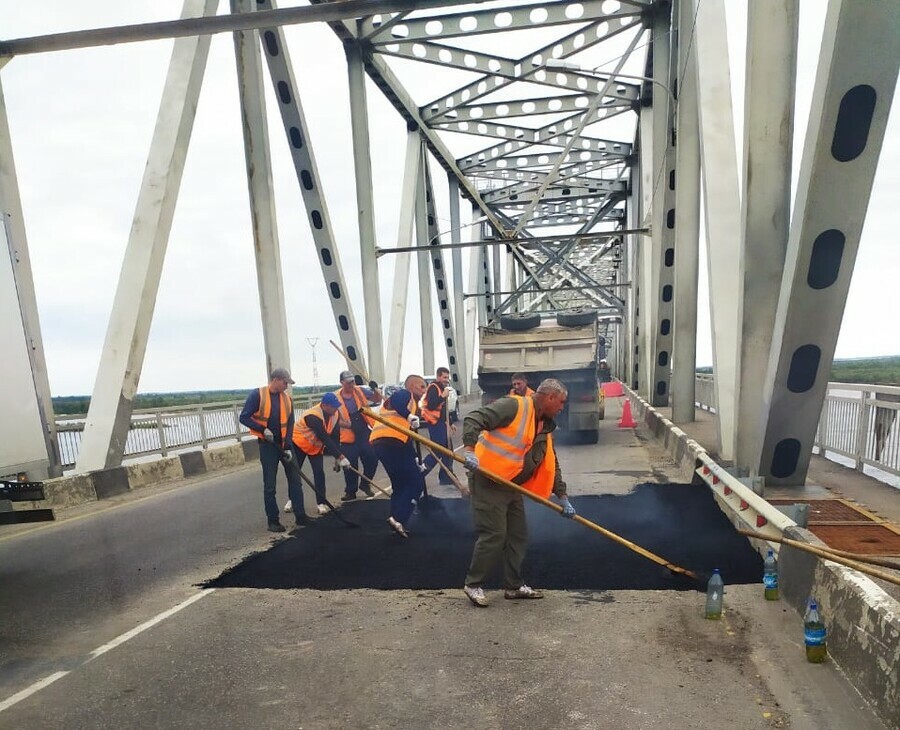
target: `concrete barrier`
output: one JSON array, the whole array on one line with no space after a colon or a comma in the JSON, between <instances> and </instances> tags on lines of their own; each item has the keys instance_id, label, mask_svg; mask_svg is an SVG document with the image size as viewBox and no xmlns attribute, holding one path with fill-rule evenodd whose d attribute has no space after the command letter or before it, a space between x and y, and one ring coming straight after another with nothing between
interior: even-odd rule
<instances>
[{"instance_id":1,"label":"concrete barrier","mask_svg":"<svg viewBox=\"0 0 900 730\"><path fill-rule=\"evenodd\" d=\"M165 457L150 461L129 465L125 467L127 471L129 489L136 489L184 478L185 474L179 457Z\"/></svg>"},{"instance_id":2,"label":"concrete barrier","mask_svg":"<svg viewBox=\"0 0 900 730\"><path fill-rule=\"evenodd\" d=\"M129 492L128 472L127 468L123 466L90 472L96 494L98 499L105 499Z\"/></svg>"},{"instance_id":3,"label":"concrete barrier","mask_svg":"<svg viewBox=\"0 0 900 730\"><path fill-rule=\"evenodd\" d=\"M234 444L226 447L202 451L203 458L207 471L213 471L241 466L245 464L244 450L240 444Z\"/></svg>"},{"instance_id":4,"label":"concrete barrier","mask_svg":"<svg viewBox=\"0 0 900 730\"><path fill-rule=\"evenodd\" d=\"M851 569L789 546L782 546L779 556L779 589L783 599L789 602L802 618L809 596L816 599L828 631L827 644L829 654L853 682L858 691L872 704L883 721L894 730L900 728L900 636L900 604L869 578ZM821 547L826 546L812 532L800 527L786 528L784 534L791 539Z\"/></svg>"},{"instance_id":5,"label":"concrete barrier","mask_svg":"<svg viewBox=\"0 0 900 730\"><path fill-rule=\"evenodd\" d=\"M206 464L202 452L198 451L184 453L179 455L184 477L190 477L205 474L207 470Z\"/></svg>"},{"instance_id":6,"label":"concrete barrier","mask_svg":"<svg viewBox=\"0 0 900 730\"><path fill-rule=\"evenodd\" d=\"M91 475L85 474L47 480L43 482L45 499L41 502L33 502L33 508L46 507L57 509L73 507L88 502L97 501L97 496Z\"/></svg>"}]
</instances>

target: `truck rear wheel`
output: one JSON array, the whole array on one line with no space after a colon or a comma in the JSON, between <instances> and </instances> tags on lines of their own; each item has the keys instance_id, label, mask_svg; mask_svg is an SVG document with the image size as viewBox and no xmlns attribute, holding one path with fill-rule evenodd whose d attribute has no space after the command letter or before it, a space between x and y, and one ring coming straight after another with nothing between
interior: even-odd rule
<instances>
[{"instance_id":1,"label":"truck rear wheel","mask_svg":"<svg viewBox=\"0 0 900 730\"><path fill-rule=\"evenodd\" d=\"M541 317L539 313L513 313L506 315L501 315L500 320L500 325L502 329L509 331L524 331L529 330L540 325Z\"/></svg>"},{"instance_id":2,"label":"truck rear wheel","mask_svg":"<svg viewBox=\"0 0 900 730\"><path fill-rule=\"evenodd\" d=\"M597 309L586 307L579 307L557 313L556 320L558 325L568 327L581 326L593 323L597 318Z\"/></svg>"}]
</instances>

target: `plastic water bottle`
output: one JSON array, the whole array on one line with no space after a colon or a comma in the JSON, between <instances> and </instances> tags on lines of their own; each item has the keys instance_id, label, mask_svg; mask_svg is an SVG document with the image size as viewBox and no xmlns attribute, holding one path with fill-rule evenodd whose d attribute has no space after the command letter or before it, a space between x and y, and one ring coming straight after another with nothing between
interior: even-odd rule
<instances>
[{"instance_id":1,"label":"plastic water bottle","mask_svg":"<svg viewBox=\"0 0 900 730\"><path fill-rule=\"evenodd\" d=\"M814 599L810 599L804 619L804 637L807 660L812 663L823 663L827 658L826 635L826 628L819 615L817 604Z\"/></svg>"},{"instance_id":2,"label":"plastic water bottle","mask_svg":"<svg viewBox=\"0 0 900 730\"><path fill-rule=\"evenodd\" d=\"M706 618L716 620L720 619L722 614L724 586L722 578L718 569L715 569L708 583L707 592L705 614Z\"/></svg>"},{"instance_id":3,"label":"plastic water bottle","mask_svg":"<svg viewBox=\"0 0 900 730\"><path fill-rule=\"evenodd\" d=\"M773 550L770 548L764 562L763 582L764 584L764 599L773 601L778 600L779 596L778 587L778 581L777 562Z\"/></svg>"}]
</instances>

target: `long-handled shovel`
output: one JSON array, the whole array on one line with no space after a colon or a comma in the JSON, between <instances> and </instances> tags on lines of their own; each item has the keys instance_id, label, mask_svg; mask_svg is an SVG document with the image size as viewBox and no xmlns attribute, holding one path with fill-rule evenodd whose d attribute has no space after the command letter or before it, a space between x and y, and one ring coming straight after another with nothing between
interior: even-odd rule
<instances>
[{"instance_id":1,"label":"long-handled shovel","mask_svg":"<svg viewBox=\"0 0 900 730\"><path fill-rule=\"evenodd\" d=\"M703 579L694 572L676 565L653 553L579 515L575 515L572 519L633 551L642 556L666 568L673 573L680 574L698 581ZM452 451L406 428L391 422L368 409L363 409L364 414L397 431L426 445L430 448L442 454L448 455L456 461L464 465L466 460ZM492 481L519 492L533 501L537 502L557 512L562 513L562 507L527 490L522 487L487 470L479 467L477 471Z\"/></svg>"},{"instance_id":2,"label":"long-handled shovel","mask_svg":"<svg viewBox=\"0 0 900 730\"><path fill-rule=\"evenodd\" d=\"M368 477L361 471L351 466L345 467L346 468L373 487L383 495L390 498L391 494L384 488Z\"/></svg>"},{"instance_id":3,"label":"long-handled shovel","mask_svg":"<svg viewBox=\"0 0 900 730\"><path fill-rule=\"evenodd\" d=\"M812 545L784 537L774 537L749 530L740 529L736 530L741 535L771 542L777 542L791 547L852 568L866 574L900 586L900 576L871 567L871 564L882 565L900 570L900 565L868 556L864 556Z\"/></svg>"}]
</instances>

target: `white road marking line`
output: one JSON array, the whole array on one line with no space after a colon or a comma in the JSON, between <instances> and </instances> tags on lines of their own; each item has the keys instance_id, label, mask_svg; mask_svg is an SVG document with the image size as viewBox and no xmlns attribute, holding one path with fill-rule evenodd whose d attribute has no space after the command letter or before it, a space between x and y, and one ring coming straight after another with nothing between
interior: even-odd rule
<instances>
[{"instance_id":1,"label":"white road marking line","mask_svg":"<svg viewBox=\"0 0 900 730\"><path fill-rule=\"evenodd\" d=\"M205 589L179 604L163 612L96 649L75 669L81 668L90 662L156 625L216 590L217 589ZM25 699L55 682L75 670L57 672L36 682L0 703L0 712L5 711Z\"/></svg>"}]
</instances>

